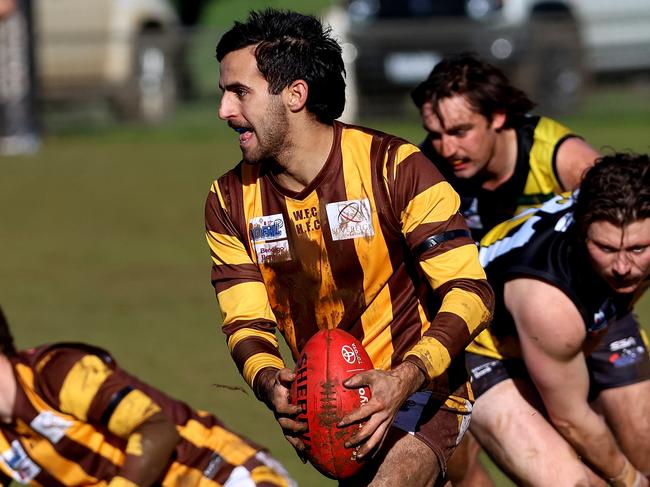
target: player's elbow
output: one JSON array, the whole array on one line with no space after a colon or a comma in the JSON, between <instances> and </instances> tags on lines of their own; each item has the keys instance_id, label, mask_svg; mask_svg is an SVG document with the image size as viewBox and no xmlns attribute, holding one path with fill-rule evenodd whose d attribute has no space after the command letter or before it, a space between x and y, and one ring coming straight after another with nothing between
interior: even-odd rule
<instances>
[{"instance_id":1,"label":"player's elbow","mask_svg":"<svg viewBox=\"0 0 650 487\"><path fill-rule=\"evenodd\" d=\"M181 439L174 422L167 416L160 412L150 418L133 432L141 434L142 450L146 452L149 451L156 454L159 458L170 457Z\"/></svg>"},{"instance_id":2,"label":"player's elbow","mask_svg":"<svg viewBox=\"0 0 650 487\"><path fill-rule=\"evenodd\" d=\"M550 422L555 428L569 443L574 444L580 438L579 431L579 426L575 420L569 415L558 413L553 413L552 411L548 411Z\"/></svg>"}]
</instances>

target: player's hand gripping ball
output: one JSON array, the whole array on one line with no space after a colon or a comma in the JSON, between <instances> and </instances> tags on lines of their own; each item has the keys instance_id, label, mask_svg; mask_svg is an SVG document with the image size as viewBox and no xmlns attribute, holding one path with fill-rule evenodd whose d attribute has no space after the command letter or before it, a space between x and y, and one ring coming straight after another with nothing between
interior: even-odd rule
<instances>
[{"instance_id":1,"label":"player's hand gripping ball","mask_svg":"<svg viewBox=\"0 0 650 487\"><path fill-rule=\"evenodd\" d=\"M344 447L345 442L363 425L355 424L342 428L337 427L337 423L347 414L368 402L371 393L368 387L350 389L343 386L343 381L360 372L373 369L373 365L361 342L345 331L337 329L319 331L309 339L298 360L295 371L296 377L292 385L290 397L292 402L301 406L302 412L297 419L307 422L309 428L301 437L307 448L306 457L321 473L335 479L347 478L359 471L363 464L356 460L355 450Z\"/></svg>"}]
</instances>

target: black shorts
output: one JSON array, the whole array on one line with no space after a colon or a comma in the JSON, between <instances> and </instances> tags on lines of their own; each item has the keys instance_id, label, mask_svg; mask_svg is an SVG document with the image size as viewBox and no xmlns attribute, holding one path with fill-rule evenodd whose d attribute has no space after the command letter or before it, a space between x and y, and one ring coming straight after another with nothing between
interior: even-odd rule
<instances>
[{"instance_id":1,"label":"black shorts","mask_svg":"<svg viewBox=\"0 0 650 487\"><path fill-rule=\"evenodd\" d=\"M586 359L590 380L589 401L594 400L602 390L633 384L650 379L650 357L647 344L640 331L640 326L633 314L629 313L617 321L611 324L597 346ZM507 379L522 378L530 378L525 365L522 359L497 359L466 352L466 364L470 372L472 388L476 398L497 384Z\"/></svg>"}]
</instances>

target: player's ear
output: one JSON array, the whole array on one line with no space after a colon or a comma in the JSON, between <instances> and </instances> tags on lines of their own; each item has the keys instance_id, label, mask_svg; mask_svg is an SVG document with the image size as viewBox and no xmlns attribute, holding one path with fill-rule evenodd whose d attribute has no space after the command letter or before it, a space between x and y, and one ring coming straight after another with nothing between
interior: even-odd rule
<instances>
[{"instance_id":1,"label":"player's ear","mask_svg":"<svg viewBox=\"0 0 650 487\"><path fill-rule=\"evenodd\" d=\"M505 111L499 110L500 111L495 111L492 115L491 125L494 130L498 131L504 128L506 121L507 116Z\"/></svg>"},{"instance_id":2,"label":"player's ear","mask_svg":"<svg viewBox=\"0 0 650 487\"><path fill-rule=\"evenodd\" d=\"M293 112L297 112L303 109L306 103L309 89L306 80L299 79L292 82L285 90L285 98L288 108Z\"/></svg>"}]
</instances>

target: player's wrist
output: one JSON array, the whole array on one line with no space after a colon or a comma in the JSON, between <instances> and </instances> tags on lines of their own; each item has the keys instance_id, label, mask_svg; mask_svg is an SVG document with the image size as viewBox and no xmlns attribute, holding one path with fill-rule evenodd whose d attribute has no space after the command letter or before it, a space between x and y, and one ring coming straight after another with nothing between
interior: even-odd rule
<instances>
[{"instance_id":1,"label":"player's wrist","mask_svg":"<svg viewBox=\"0 0 650 487\"><path fill-rule=\"evenodd\" d=\"M265 403L268 407L272 409L272 401L274 386L276 381L276 377L280 369L271 367L267 367L259 371L254 381L253 390L256 397L261 401Z\"/></svg>"},{"instance_id":2,"label":"player's wrist","mask_svg":"<svg viewBox=\"0 0 650 487\"><path fill-rule=\"evenodd\" d=\"M608 478L609 484L613 487L638 487L642 485L643 478L641 473L626 459L623 467L619 474L613 477Z\"/></svg>"},{"instance_id":3,"label":"player's wrist","mask_svg":"<svg viewBox=\"0 0 650 487\"><path fill-rule=\"evenodd\" d=\"M407 397L419 390L424 384L427 378L424 372L413 362L406 360L393 370L397 376L398 376L407 389Z\"/></svg>"}]
</instances>

